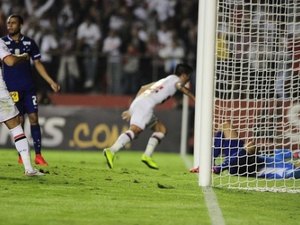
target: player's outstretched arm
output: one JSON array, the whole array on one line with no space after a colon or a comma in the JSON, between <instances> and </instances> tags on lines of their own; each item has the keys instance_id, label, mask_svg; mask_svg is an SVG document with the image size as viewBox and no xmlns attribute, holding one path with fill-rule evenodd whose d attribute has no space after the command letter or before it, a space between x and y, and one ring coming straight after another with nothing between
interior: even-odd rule
<instances>
[{"instance_id":1,"label":"player's outstretched arm","mask_svg":"<svg viewBox=\"0 0 300 225\"><path fill-rule=\"evenodd\" d=\"M176 88L181 92L189 97L193 100L195 101L195 97L193 93L187 88L185 86L184 87L182 83L178 82L177 84L176 82Z\"/></svg>"}]
</instances>

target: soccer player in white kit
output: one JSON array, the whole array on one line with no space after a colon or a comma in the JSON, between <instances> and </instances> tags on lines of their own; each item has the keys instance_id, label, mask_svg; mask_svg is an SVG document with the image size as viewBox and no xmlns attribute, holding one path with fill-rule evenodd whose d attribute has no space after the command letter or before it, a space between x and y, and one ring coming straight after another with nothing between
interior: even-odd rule
<instances>
[{"instance_id":1,"label":"soccer player in white kit","mask_svg":"<svg viewBox=\"0 0 300 225\"><path fill-rule=\"evenodd\" d=\"M146 149L141 159L149 168L158 169L158 165L153 161L152 156L155 148L164 137L167 131L167 129L163 123L157 119L153 112L155 106L163 102L173 96L176 92L178 90L195 100L195 97L188 88L185 87L186 83L190 81L190 76L193 70L188 64L178 64L175 70L175 74L172 74L158 81L141 87L137 95L137 96L131 104L129 110L122 113L122 118L128 121L130 120L130 126L128 130L120 135L116 141L111 147L104 149L104 154L109 168L113 168L114 154L135 138L147 127L151 127L154 132L149 139Z\"/></svg>"},{"instance_id":2,"label":"soccer player in white kit","mask_svg":"<svg viewBox=\"0 0 300 225\"><path fill-rule=\"evenodd\" d=\"M5 124L8 128L10 132L10 134L14 141L16 149L20 154L22 158L26 176L40 176L45 174L33 168L31 163L30 156L30 151L28 141L25 135L19 119L19 112L10 96L2 76L2 72L0 68L0 122ZM9 50L5 44L1 39L0 42L0 57L1 61L9 66L13 66L18 63L25 60L29 60L29 55L26 53L17 56L11 54Z\"/></svg>"}]
</instances>

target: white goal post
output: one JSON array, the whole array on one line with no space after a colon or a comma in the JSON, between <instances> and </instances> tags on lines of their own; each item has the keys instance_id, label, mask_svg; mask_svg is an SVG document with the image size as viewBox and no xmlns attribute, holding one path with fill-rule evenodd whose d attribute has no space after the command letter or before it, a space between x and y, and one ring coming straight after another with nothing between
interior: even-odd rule
<instances>
[{"instance_id":1,"label":"white goal post","mask_svg":"<svg viewBox=\"0 0 300 225\"><path fill-rule=\"evenodd\" d=\"M194 135L194 166L200 165L199 180L199 185L261 191L300 192L300 159L296 157L300 144L300 0L262 0L258 1L244 0L199 0L198 25L197 65L196 78L196 94ZM242 147L249 142L253 143L253 148ZM218 131L222 131L217 142L215 136ZM224 130L221 125L225 123L231 125Z\"/></svg>"}]
</instances>

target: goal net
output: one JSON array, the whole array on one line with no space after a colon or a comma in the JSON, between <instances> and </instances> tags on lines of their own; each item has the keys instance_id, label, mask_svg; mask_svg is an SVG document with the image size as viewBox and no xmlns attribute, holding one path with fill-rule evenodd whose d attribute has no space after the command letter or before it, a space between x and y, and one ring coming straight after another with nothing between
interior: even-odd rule
<instances>
[{"instance_id":1,"label":"goal net","mask_svg":"<svg viewBox=\"0 0 300 225\"><path fill-rule=\"evenodd\" d=\"M213 122L213 165L212 185L216 187L223 187L253 190L289 192L300 192L300 160L298 154L300 139L300 0L218 0L217 6L214 94L213 105L214 109ZM251 147L242 147L246 144Z\"/></svg>"}]
</instances>

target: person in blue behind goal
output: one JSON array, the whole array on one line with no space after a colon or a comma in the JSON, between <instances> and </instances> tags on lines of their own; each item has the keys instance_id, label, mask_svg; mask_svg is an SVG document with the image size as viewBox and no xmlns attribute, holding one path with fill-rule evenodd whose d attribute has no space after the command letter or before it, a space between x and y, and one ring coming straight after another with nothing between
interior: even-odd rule
<instances>
[{"instance_id":1,"label":"person in blue behind goal","mask_svg":"<svg viewBox=\"0 0 300 225\"><path fill-rule=\"evenodd\" d=\"M220 127L219 131L217 131L214 137L214 146L213 150L214 164L212 168L213 173L219 174L223 171L228 170L229 174L270 179L287 179L291 178L300 179L300 164L293 163L292 159L299 159L299 152L293 152L288 149L275 149L272 155L259 154L253 142L249 141L245 142L244 140L238 138L238 133L234 130L229 122L225 122ZM199 172L199 167L191 168L190 172ZM215 163L219 157L223 157L222 163Z\"/></svg>"},{"instance_id":2,"label":"person in blue behind goal","mask_svg":"<svg viewBox=\"0 0 300 225\"><path fill-rule=\"evenodd\" d=\"M32 137L36 156L35 159L35 163L42 166L47 166L48 164L43 157L41 153L41 131L38 119L38 102L34 80L30 60L28 60L12 67L3 64L3 77L8 90L20 113L21 124L24 122L24 114L27 114L29 119ZM8 17L7 22L7 27L8 35L2 38L12 54L19 55L24 53L28 53L32 60L35 67L39 74L50 86L54 92L59 92L60 87L50 76L47 72L44 66L40 60L41 56L39 49L34 40L21 34L21 28L23 24L23 18L19 15L13 14ZM23 164L22 159L19 155L18 163Z\"/></svg>"}]
</instances>

